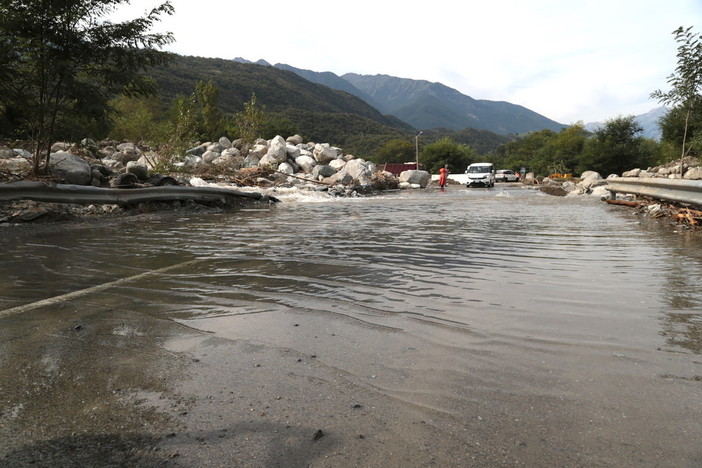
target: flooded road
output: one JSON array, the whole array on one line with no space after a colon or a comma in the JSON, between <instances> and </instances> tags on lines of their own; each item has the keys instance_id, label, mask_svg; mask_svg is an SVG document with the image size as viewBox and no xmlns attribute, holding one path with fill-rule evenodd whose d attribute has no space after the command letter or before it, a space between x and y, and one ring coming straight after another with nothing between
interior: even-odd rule
<instances>
[{"instance_id":1,"label":"flooded road","mask_svg":"<svg viewBox=\"0 0 702 468\"><path fill-rule=\"evenodd\" d=\"M340 199L279 193L284 202L268 209L163 218L144 223L128 220L23 232L0 231L0 465L17 466L367 466L540 466L702 467L702 236L591 198L555 198L514 185L487 189L404 192L374 198Z\"/></svg>"}]
</instances>

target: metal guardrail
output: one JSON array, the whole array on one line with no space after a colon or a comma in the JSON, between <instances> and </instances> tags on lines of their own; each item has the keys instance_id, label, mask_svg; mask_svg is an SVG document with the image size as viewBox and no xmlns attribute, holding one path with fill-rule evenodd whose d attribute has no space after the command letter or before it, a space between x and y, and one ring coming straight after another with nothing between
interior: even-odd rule
<instances>
[{"instance_id":1,"label":"metal guardrail","mask_svg":"<svg viewBox=\"0 0 702 468\"><path fill-rule=\"evenodd\" d=\"M168 186L123 189L112 189L78 185L62 184L49 185L41 182L19 182L0 184L0 201L9 201L28 200L58 203L93 204L115 204L126 205L154 201L178 201L189 200L206 201L251 199L266 202L278 202L276 198L263 195L259 193L244 192L231 189L212 187Z\"/></svg>"},{"instance_id":2,"label":"metal guardrail","mask_svg":"<svg viewBox=\"0 0 702 468\"><path fill-rule=\"evenodd\" d=\"M628 178L620 178L608 179L606 189L610 191L614 197L617 193L622 193L646 196L657 199L699 206L702 206L702 181L698 180L667 179L655 178Z\"/></svg>"}]
</instances>

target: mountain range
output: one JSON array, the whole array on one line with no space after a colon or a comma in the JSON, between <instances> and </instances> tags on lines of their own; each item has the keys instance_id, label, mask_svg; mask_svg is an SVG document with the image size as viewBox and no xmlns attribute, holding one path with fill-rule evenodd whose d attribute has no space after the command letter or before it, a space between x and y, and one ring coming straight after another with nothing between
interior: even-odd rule
<instances>
[{"instance_id":1,"label":"mountain range","mask_svg":"<svg viewBox=\"0 0 702 468\"><path fill-rule=\"evenodd\" d=\"M643 129L643 136L649 138L660 141L662 132L658 124L660 119L665 116L669 109L666 107L657 107L646 113L635 116L634 119ZM585 129L589 131L594 131L603 126L605 124L601 122L591 122L584 125Z\"/></svg>"},{"instance_id":2,"label":"mountain range","mask_svg":"<svg viewBox=\"0 0 702 468\"><path fill-rule=\"evenodd\" d=\"M384 114L392 115L418 129L444 128L454 130L469 128L488 130L502 135L519 134L545 129L559 131L566 126L520 106L506 102L474 99L442 84L425 81L399 78L386 75L364 75L349 73L339 76L330 72L317 72L298 68L285 64L272 65L264 60L258 60L257 64L291 71L306 80L354 95L366 102ZM658 107L644 114L635 116L635 121L643 127L643 137L660 140L661 132L658 123L668 110L666 107ZM593 131L605 124L601 122L590 122L584 125L586 130ZM241 58L233 59L245 63L253 63Z\"/></svg>"},{"instance_id":3,"label":"mountain range","mask_svg":"<svg viewBox=\"0 0 702 468\"><path fill-rule=\"evenodd\" d=\"M440 83L402 78L385 75L364 75L349 73L339 76L330 72L317 72L298 68L285 64L271 65L264 60L258 60L257 64L291 71L306 80L349 93L363 100L384 114L394 116L418 129L428 129L441 128L456 130L471 128L490 131L504 135L522 134L527 132L549 129L557 132L568 126L557 122L524 107L507 102L475 99ZM252 63L242 58L235 58L235 62Z\"/></svg>"},{"instance_id":4,"label":"mountain range","mask_svg":"<svg viewBox=\"0 0 702 468\"><path fill-rule=\"evenodd\" d=\"M398 78L385 75L360 75L351 73L340 76L330 72L317 72L299 69L286 65L273 66L264 61L253 63L240 59L231 60L177 55L169 65L151 69L150 74L159 86L162 105L166 108L178 97L192 95L199 81L214 82L218 91L218 105L227 115L235 115L254 97L267 116L267 128L262 131L269 138L277 134L300 134L310 141L328 142L363 157L371 154L392 139L413 140L419 130L423 130L422 144L429 144L446 137L459 144L469 145L481 154L489 152L520 134L547 129L558 132L565 126L518 105L498 101L476 100L440 83Z\"/></svg>"}]
</instances>

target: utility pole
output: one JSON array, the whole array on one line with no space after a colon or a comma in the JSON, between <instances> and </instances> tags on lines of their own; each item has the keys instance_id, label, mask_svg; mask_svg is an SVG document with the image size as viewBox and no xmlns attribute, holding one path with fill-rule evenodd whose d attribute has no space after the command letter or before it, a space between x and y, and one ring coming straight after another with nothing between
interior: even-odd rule
<instances>
[{"instance_id":1,"label":"utility pole","mask_svg":"<svg viewBox=\"0 0 702 468\"><path fill-rule=\"evenodd\" d=\"M424 132L420 131L416 136L415 138L416 142L416 170L419 170L419 147L418 142L419 136Z\"/></svg>"}]
</instances>

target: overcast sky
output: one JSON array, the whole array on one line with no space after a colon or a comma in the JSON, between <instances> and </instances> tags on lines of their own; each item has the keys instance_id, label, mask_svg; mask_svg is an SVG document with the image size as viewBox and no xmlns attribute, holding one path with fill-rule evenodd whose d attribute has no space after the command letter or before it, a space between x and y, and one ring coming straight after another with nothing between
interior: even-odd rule
<instances>
[{"instance_id":1,"label":"overcast sky","mask_svg":"<svg viewBox=\"0 0 702 468\"><path fill-rule=\"evenodd\" d=\"M561 123L602 121L622 115L638 115L660 106L648 96L656 89L668 90L667 77L675 71L677 47L672 32L680 26L693 26L696 34L702 33L702 0L492 0L486 1L436 0L420 2L409 0L359 0L339 3L332 0L259 0L255 1L171 0L176 14L164 18L157 29L173 32L177 41L166 49L180 54L231 59L239 56L252 61L261 59L319 72L380 74L442 83L474 98L503 101L521 105ZM117 18L138 16L162 2L150 0L132 0L131 5L120 7Z\"/></svg>"}]
</instances>

